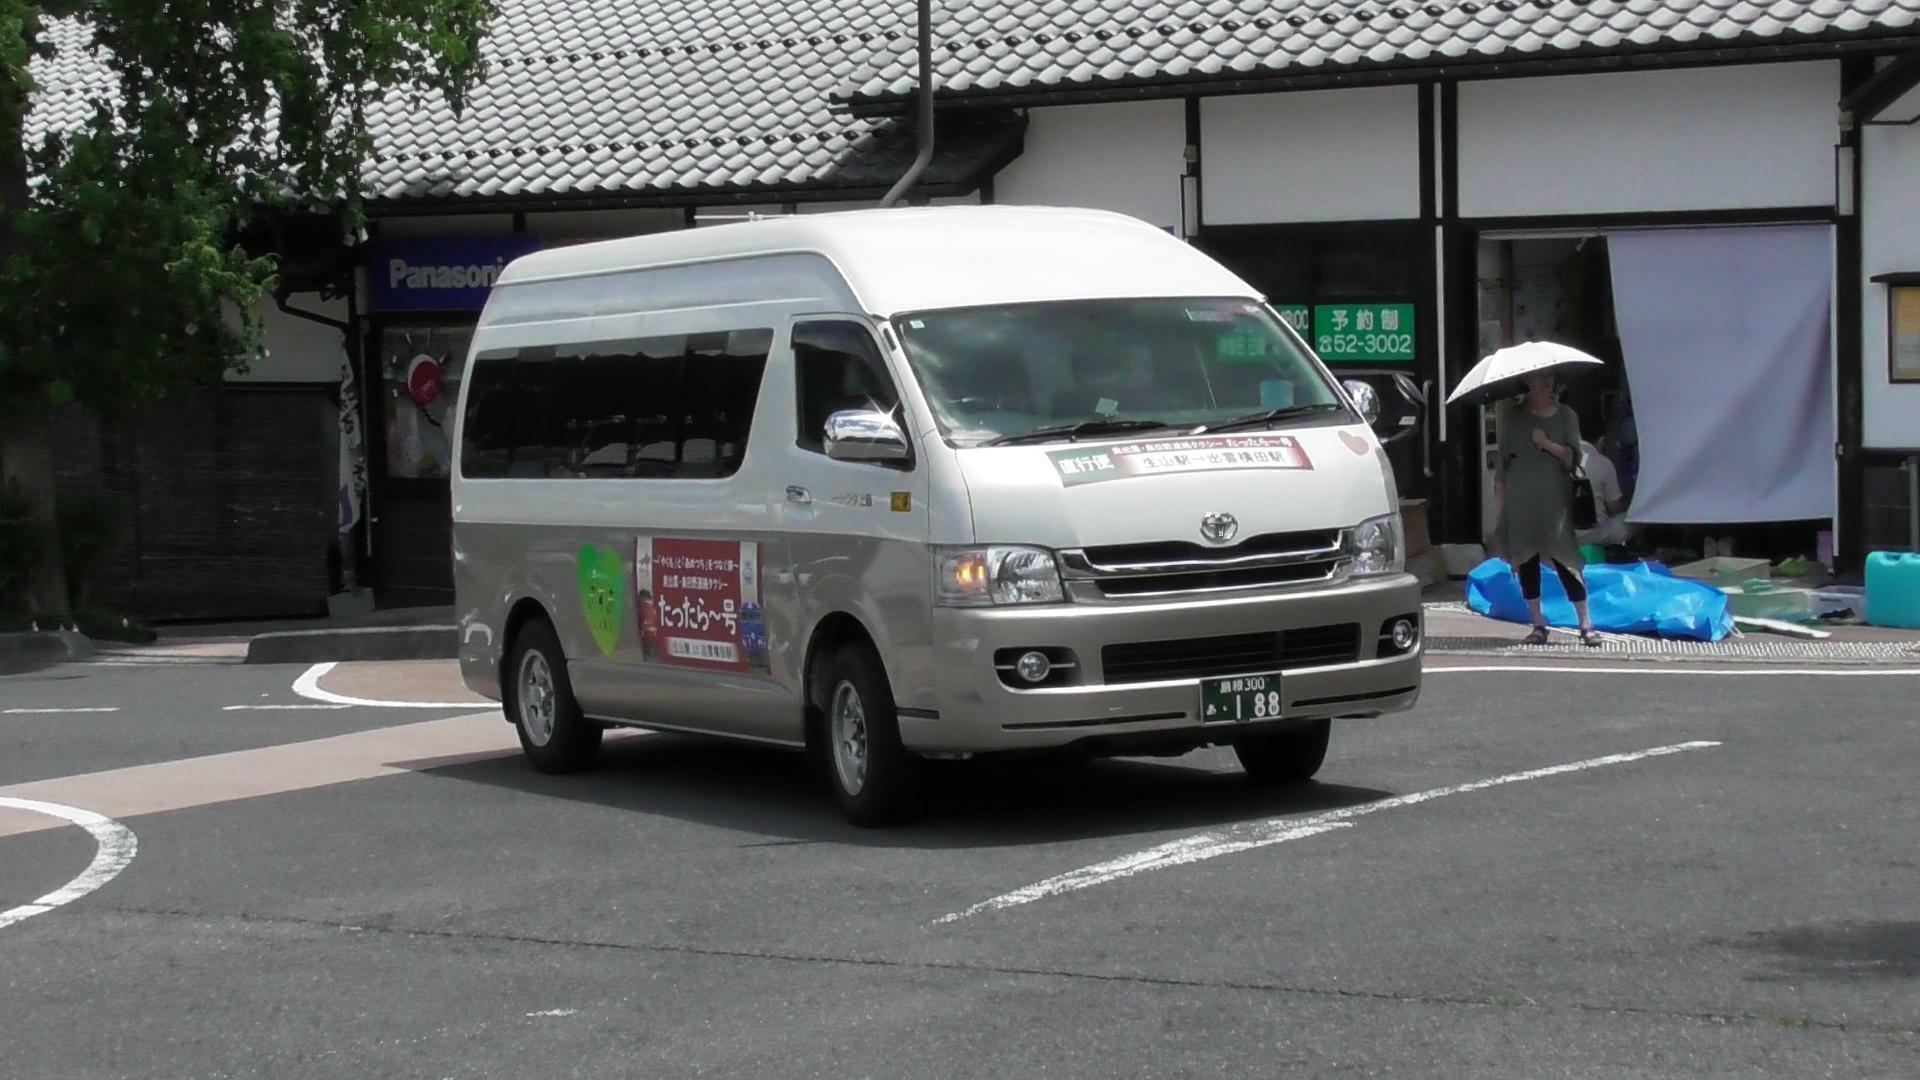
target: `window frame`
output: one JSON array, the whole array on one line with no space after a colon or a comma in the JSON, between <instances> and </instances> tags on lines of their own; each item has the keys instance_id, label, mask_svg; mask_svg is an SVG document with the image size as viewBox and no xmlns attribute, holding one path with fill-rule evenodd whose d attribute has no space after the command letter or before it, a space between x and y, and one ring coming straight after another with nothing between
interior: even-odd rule
<instances>
[{"instance_id":1,"label":"window frame","mask_svg":"<svg viewBox=\"0 0 1920 1080\"><path fill-rule=\"evenodd\" d=\"M890 413L907 443L908 455L904 460L889 462L837 462L838 464L871 466L902 472L912 472L917 466L918 451L907 420L907 406L901 383L888 364L885 344L873 321L862 316L846 314L820 314L793 318L788 329L787 349L792 360L793 413L795 423L795 447L802 452L827 459L823 439L820 446L809 445L806 429L806 407L802 365L797 344L797 337L803 328L823 324L844 324L863 334L873 348L872 357L878 375L885 383L894 401Z\"/></svg>"},{"instance_id":2,"label":"window frame","mask_svg":"<svg viewBox=\"0 0 1920 1080\"><path fill-rule=\"evenodd\" d=\"M747 461L778 336L777 326L755 325L488 349L472 353L467 378L483 364L510 367L506 377L517 399L530 362L549 365L539 418L515 411L505 475L471 473L467 424L473 404L470 394L462 404L456 475L463 481L561 481L584 480L617 481L726 482L740 475ZM673 401L643 415L639 400L625 403L627 458L624 475L584 475L555 473L563 447L550 437L568 418L554 415L554 404L568 392L561 374L565 365L578 364L584 377L588 363L596 357L623 356L633 363L672 358L647 348L648 343L679 341ZM686 413L689 390L696 381L688 377L696 343L705 346L718 337L724 350L738 335L764 335L764 348L756 352L714 355L702 349L699 359L755 363L758 367L748 399L750 411L740 432L738 453L730 469L716 475L685 475L689 424ZM672 471L657 475L636 475L635 440L654 411L669 418L676 435ZM512 468L524 458L542 460L542 474L514 476ZM523 443L519 435L530 420L542 434L540 444ZM725 389L728 376L717 376L701 383L710 396Z\"/></svg>"}]
</instances>

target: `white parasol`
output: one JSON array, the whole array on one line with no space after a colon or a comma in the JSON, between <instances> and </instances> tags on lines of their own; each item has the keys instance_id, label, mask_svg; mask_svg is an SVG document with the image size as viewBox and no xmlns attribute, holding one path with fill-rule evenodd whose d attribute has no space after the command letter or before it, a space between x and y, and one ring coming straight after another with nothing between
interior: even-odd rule
<instances>
[{"instance_id":1,"label":"white parasol","mask_svg":"<svg viewBox=\"0 0 1920 1080\"><path fill-rule=\"evenodd\" d=\"M1583 365L1602 365L1603 361L1579 350L1557 343L1536 341L1510 346L1483 358L1462 379L1446 400L1448 404L1483 405L1522 393L1526 376L1539 372L1552 371Z\"/></svg>"}]
</instances>

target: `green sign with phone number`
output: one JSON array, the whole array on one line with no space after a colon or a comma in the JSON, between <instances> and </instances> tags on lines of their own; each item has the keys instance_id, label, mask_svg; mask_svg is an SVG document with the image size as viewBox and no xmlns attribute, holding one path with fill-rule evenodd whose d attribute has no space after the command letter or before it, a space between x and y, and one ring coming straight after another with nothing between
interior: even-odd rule
<instances>
[{"instance_id":1,"label":"green sign with phone number","mask_svg":"<svg viewBox=\"0 0 1920 1080\"><path fill-rule=\"evenodd\" d=\"M1383 362L1410 363L1415 360L1414 304L1333 304L1314 306L1309 342L1322 359L1329 362Z\"/></svg>"}]
</instances>

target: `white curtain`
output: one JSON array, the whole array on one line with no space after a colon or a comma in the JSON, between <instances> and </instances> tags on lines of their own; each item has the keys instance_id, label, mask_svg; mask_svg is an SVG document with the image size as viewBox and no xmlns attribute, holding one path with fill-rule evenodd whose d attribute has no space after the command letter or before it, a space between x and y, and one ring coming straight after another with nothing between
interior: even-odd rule
<instances>
[{"instance_id":1,"label":"white curtain","mask_svg":"<svg viewBox=\"0 0 1920 1080\"><path fill-rule=\"evenodd\" d=\"M1616 312L1640 443L1640 468L1628 519L1648 523L1727 523L1831 518L1835 507L1829 316L1832 273L1830 230L1825 226L1762 227L1626 231L1607 234Z\"/></svg>"}]
</instances>

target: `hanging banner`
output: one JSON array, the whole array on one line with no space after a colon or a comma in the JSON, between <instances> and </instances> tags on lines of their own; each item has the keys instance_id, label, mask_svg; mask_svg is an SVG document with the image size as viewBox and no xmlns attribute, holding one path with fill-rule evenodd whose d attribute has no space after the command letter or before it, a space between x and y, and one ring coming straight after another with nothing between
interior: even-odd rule
<instances>
[{"instance_id":1,"label":"hanging banner","mask_svg":"<svg viewBox=\"0 0 1920 1080\"><path fill-rule=\"evenodd\" d=\"M758 544L750 541L680 539L643 536L636 541L635 568L643 659L672 665L738 672L769 670L768 644L758 569Z\"/></svg>"},{"instance_id":2,"label":"hanging banner","mask_svg":"<svg viewBox=\"0 0 1920 1080\"><path fill-rule=\"evenodd\" d=\"M338 416L338 497L337 532L348 533L360 520L367 480L360 412L361 401L351 364L342 364Z\"/></svg>"}]
</instances>

